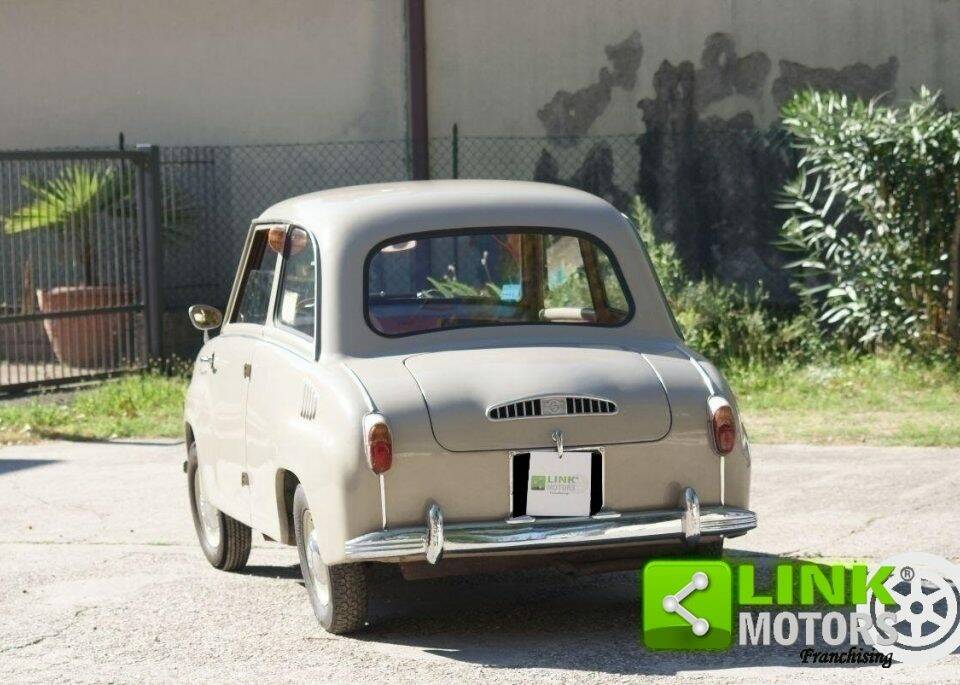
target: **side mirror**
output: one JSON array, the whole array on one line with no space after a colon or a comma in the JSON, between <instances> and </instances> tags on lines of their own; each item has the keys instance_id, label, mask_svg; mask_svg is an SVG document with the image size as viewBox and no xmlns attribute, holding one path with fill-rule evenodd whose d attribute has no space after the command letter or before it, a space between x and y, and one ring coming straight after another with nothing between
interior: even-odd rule
<instances>
[{"instance_id":1,"label":"side mirror","mask_svg":"<svg viewBox=\"0 0 960 685\"><path fill-rule=\"evenodd\" d=\"M209 338L209 331L219 328L222 322L222 313L216 308L210 305L198 304L189 307L188 314L191 322L194 327L203 332L205 343Z\"/></svg>"}]
</instances>

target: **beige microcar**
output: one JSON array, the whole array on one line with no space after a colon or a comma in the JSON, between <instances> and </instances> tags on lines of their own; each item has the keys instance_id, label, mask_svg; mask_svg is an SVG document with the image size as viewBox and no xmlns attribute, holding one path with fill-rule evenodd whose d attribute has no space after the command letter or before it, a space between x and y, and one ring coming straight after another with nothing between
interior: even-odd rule
<instances>
[{"instance_id":1,"label":"beige microcar","mask_svg":"<svg viewBox=\"0 0 960 685\"><path fill-rule=\"evenodd\" d=\"M200 330L221 329L205 343L196 362L185 408L190 500L201 548L215 568L238 570L250 553L251 529L297 548L308 594L322 627L338 634L364 625L369 565L397 563L407 579L548 564L591 570L635 568L653 553L719 554L725 537L740 536L757 525L749 506L750 454L730 388L713 365L685 346L631 222L605 201L584 192L555 185L498 181L426 181L350 187L292 198L268 209L250 227L225 315L206 305L192 306L189 316Z\"/></svg>"}]
</instances>

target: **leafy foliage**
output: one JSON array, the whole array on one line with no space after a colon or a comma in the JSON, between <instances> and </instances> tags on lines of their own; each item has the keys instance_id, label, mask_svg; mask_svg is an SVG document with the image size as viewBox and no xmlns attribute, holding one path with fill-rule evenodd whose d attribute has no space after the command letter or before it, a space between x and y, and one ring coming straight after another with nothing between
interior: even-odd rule
<instances>
[{"instance_id":1,"label":"leafy foliage","mask_svg":"<svg viewBox=\"0 0 960 685\"><path fill-rule=\"evenodd\" d=\"M923 88L914 101L899 109L850 99L837 93L800 92L782 108L782 121L800 152L799 176L784 187L781 207L791 213L781 229L783 247L800 257L787 267L795 270L797 286L803 293L820 297L822 322L866 347L890 343L925 349L958 343L957 290L960 272L960 115L940 107L939 97Z\"/></svg>"},{"instance_id":2,"label":"leafy foliage","mask_svg":"<svg viewBox=\"0 0 960 685\"><path fill-rule=\"evenodd\" d=\"M132 184L129 178L121 180L113 167L90 170L77 166L64 168L60 174L43 185L34 182L28 178L21 179L21 185L33 195L33 200L21 207L2 220L4 231L8 234L12 234L44 228L77 228L85 225L99 213L112 210L130 202Z\"/></svg>"},{"instance_id":3,"label":"leafy foliage","mask_svg":"<svg viewBox=\"0 0 960 685\"><path fill-rule=\"evenodd\" d=\"M495 284L487 282L483 287L477 287L468 283L458 280L454 272L439 279L434 277L427 277L427 281L434 287L423 292L423 296L427 298L442 298L446 299L469 298L500 298L500 289Z\"/></svg>"},{"instance_id":4,"label":"leafy foliage","mask_svg":"<svg viewBox=\"0 0 960 685\"><path fill-rule=\"evenodd\" d=\"M693 280L687 275L672 243L659 240L654 236L652 216L638 196L632 200L629 214L646 249L677 322L689 346L715 361L727 364L766 364L788 359L808 358L822 350L823 346L809 302L802 305L799 314L778 317L769 304L769 296L760 284L752 290L721 282L715 278Z\"/></svg>"},{"instance_id":5,"label":"leafy foliage","mask_svg":"<svg viewBox=\"0 0 960 685\"><path fill-rule=\"evenodd\" d=\"M81 239L80 247L84 270L84 280L89 285L97 272L94 266L95 250L92 243L91 229L100 228L100 216L136 218L137 204L134 200L134 175L120 173L117 167L111 166L88 168L81 166L69 166L44 183L38 183L28 177L20 178L20 185L29 192L30 200L7 216L0 219L4 232L10 235L44 229L56 229L79 232ZM174 209L168 213L163 228L165 237L174 240L185 240L198 210L176 187L169 187L164 200Z\"/></svg>"}]
</instances>

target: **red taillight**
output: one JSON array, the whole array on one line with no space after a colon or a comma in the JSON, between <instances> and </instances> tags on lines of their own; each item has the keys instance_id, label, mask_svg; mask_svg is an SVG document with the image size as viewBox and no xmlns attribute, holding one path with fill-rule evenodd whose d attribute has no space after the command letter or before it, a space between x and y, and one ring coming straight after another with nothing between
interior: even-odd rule
<instances>
[{"instance_id":1,"label":"red taillight","mask_svg":"<svg viewBox=\"0 0 960 685\"><path fill-rule=\"evenodd\" d=\"M382 474L392 467L392 438L389 427L384 417L378 414L371 414L364 417L363 425L364 429L365 451L369 468L376 474Z\"/></svg>"},{"instance_id":2,"label":"red taillight","mask_svg":"<svg viewBox=\"0 0 960 685\"><path fill-rule=\"evenodd\" d=\"M724 455L730 453L735 445L737 432L735 418L732 408L728 402L722 398L714 396L710 398L708 403L714 443L715 448L719 454Z\"/></svg>"}]
</instances>

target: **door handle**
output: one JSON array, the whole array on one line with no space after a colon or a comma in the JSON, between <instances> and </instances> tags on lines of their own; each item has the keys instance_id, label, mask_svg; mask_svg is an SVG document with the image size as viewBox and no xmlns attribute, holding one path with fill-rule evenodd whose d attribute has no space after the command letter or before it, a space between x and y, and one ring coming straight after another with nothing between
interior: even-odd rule
<instances>
[{"instance_id":1,"label":"door handle","mask_svg":"<svg viewBox=\"0 0 960 685\"><path fill-rule=\"evenodd\" d=\"M216 372L215 363L215 353L211 353L210 355L202 355L198 357L198 362L208 364L211 371L215 373Z\"/></svg>"}]
</instances>

